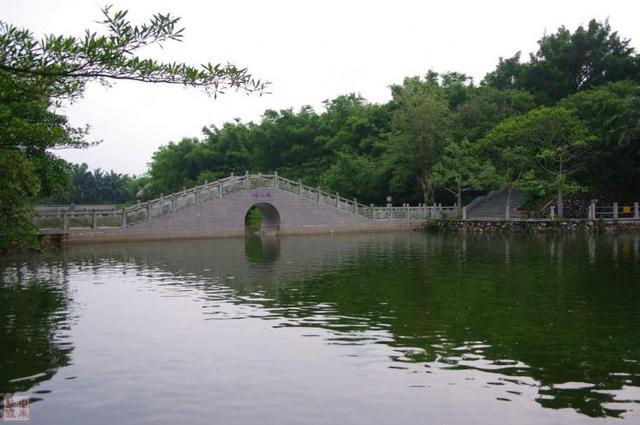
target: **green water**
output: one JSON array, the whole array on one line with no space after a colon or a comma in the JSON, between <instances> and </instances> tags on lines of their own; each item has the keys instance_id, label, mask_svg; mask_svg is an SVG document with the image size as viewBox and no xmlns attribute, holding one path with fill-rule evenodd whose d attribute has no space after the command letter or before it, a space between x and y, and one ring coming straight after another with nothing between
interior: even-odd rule
<instances>
[{"instance_id":1,"label":"green water","mask_svg":"<svg viewBox=\"0 0 640 425\"><path fill-rule=\"evenodd\" d=\"M0 263L0 392L27 394L31 399L31 422L46 424L99 423L344 424L437 423L549 423L576 424L614 420L632 423L640 422L640 238L637 234L591 237L426 235L419 233L353 235L140 243L74 247L37 256L3 259Z\"/></svg>"}]
</instances>

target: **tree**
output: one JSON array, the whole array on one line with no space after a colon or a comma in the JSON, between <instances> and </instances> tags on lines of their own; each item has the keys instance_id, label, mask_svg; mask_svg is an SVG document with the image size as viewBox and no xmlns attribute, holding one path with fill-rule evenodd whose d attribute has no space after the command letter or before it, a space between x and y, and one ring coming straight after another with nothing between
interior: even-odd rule
<instances>
[{"instance_id":1,"label":"tree","mask_svg":"<svg viewBox=\"0 0 640 425\"><path fill-rule=\"evenodd\" d=\"M393 102L397 105L392 117L391 154L396 167L395 176L412 175L420 185L425 203L434 203L434 190L432 178L433 169L439 158L446 140L450 137L451 127L451 114L448 107L448 102L441 91L428 82L424 83L417 78L405 79L404 85L393 88Z\"/></svg>"},{"instance_id":2,"label":"tree","mask_svg":"<svg viewBox=\"0 0 640 425\"><path fill-rule=\"evenodd\" d=\"M80 148L91 145L85 140L88 128L73 128L57 108L65 101L73 101L82 95L87 82L96 80L105 84L117 80L128 80L152 83L178 84L193 87L200 87L215 97L231 89L262 93L268 84L252 77L246 70L230 64L193 67L183 63L165 63L139 57L135 54L146 46L181 40L183 29L176 27L180 19L156 13L148 23L136 27L126 19L127 11L113 11L107 6L102 11L106 34L102 35L87 30L81 38L49 35L38 41L31 32L0 21L0 161L3 166L3 184L5 188L1 192L0 227L0 252L32 245L26 241L34 241L35 230L24 217L34 199L50 196L64 185L66 176L64 163L51 153L52 149L67 147ZM24 188L24 182L39 182ZM8 188L15 188L10 194Z\"/></svg>"},{"instance_id":3,"label":"tree","mask_svg":"<svg viewBox=\"0 0 640 425\"><path fill-rule=\"evenodd\" d=\"M532 111L523 118L526 129L522 137L536 148L536 163L538 167L538 172L535 179L529 182L538 186L540 194L555 190L557 197L558 216L563 218L563 197L565 193L572 193L580 189L574 177L583 165L581 159L587 147L593 138L582 122L575 117L570 110L559 107L548 108L544 107Z\"/></svg>"},{"instance_id":4,"label":"tree","mask_svg":"<svg viewBox=\"0 0 640 425\"><path fill-rule=\"evenodd\" d=\"M30 221L31 211L29 204L25 200L34 198L39 192L40 185L35 168L25 155L15 151L5 151L0 154L0 201L0 253L11 251L26 247L36 247L37 239L36 234Z\"/></svg>"},{"instance_id":5,"label":"tree","mask_svg":"<svg viewBox=\"0 0 640 425\"><path fill-rule=\"evenodd\" d=\"M522 117L517 116L505 120L490 131L478 143L478 148L484 158L489 160L496 168L495 186L502 188L507 192L506 207L508 212L511 208L511 198L514 189L525 189L524 182L533 170L535 165L533 160L534 154L532 147L520 139L523 132Z\"/></svg>"},{"instance_id":6,"label":"tree","mask_svg":"<svg viewBox=\"0 0 640 425\"><path fill-rule=\"evenodd\" d=\"M467 139L472 142L479 140L490 130L506 118L516 115L524 114L536 106L532 95L526 91L513 89L500 90L487 86L481 86L474 91L467 101L459 105L454 114L454 137L458 140Z\"/></svg>"},{"instance_id":7,"label":"tree","mask_svg":"<svg viewBox=\"0 0 640 425\"><path fill-rule=\"evenodd\" d=\"M562 25L555 34L543 36L538 42L538 51L530 54L529 63L519 64L519 53L507 60L501 60L496 69L485 77L484 83L499 89L510 88L524 89L533 93L539 103L549 105L554 103L571 94L590 89L609 82L627 79L640 79L640 59L630 45L630 40L621 38L611 27L607 21L601 22L592 19L586 28L581 25L573 33Z\"/></svg>"},{"instance_id":8,"label":"tree","mask_svg":"<svg viewBox=\"0 0 640 425\"><path fill-rule=\"evenodd\" d=\"M462 211L462 196L464 192L475 190L481 190L494 184L496 180L496 173L494 167L489 160L482 162L473 146L467 139L457 143L452 141L448 142L444 148L444 152L439 162L434 166L433 175L433 183L435 187L443 188L455 196L458 212Z\"/></svg>"},{"instance_id":9,"label":"tree","mask_svg":"<svg viewBox=\"0 0 640 425\"><path fill-rule=\"evenodd\" d=\"M99 22L107 28L107 34L103 35L87 30L82 37L49 35L38 41L28 29L19 29L0 20L0 68L5 78L26 81L28 85L51 97L76 98L82 94L86 82L97 79L106 84L111 80L129 80L153 83L175 84L201 88L215 96L231 89L239 89L249 92L262 92L268 84L252 77L247 70L234 65L208 64L196 68L183 63L164 63L136 56L137 52L150 45L160 45L167 41L181 41L184 29L176 27L180 19L167 14L156 14L146 23L139 26L132 25L126 18L127 10L112 12L110 5L102 9L103 20Z\"/></svg>"},{"instance_id":10,"label":"tree","mask_svg":"<svg viewBox=\"0 0 640 425\"><path fill-rule=\"evenodd\" d=\"M563 217L563 198L565 194L575 192L579 187L574 177L576 173L583 165L579 160L586 148L593 138L582 122L570 111L561 107L541 107L531 111L525 115L513 117L504 121L488 134L483 143L486 149L492 150L499 163L498 169L503 171L508 190L517 185L522 189L544 195L550 192L555 192L557 196L558 216ZM495 149L505 150L496 154Z\"/></svg>"},{"instance_id":11,"label":"tree","mask_svg":"<svg viewBox=\"0 0 640 425\"><path fill-rule=\"evenodd\" d=\"M349 198L357 198L358 202L366 204L383 202L387 194L388 186L386 180L388 170L384 165L380 159L372 158L368 156L342 153L338 153L337 158L332 164L330 168L321 176L321 183L322 187L333 192L339 192L341 196Z\"/></svg>"},{"instance_id":12,"label":"tree","mask_svg":"<svg viewBox=\"0 0 640 425\"><path fill-rule=\"evenodd\" d=\"M597 192L605 192L618 198L637 197L640 193L640 100L640 84L632 81L622 81L607 84L591 90L581 92L564 99L559 105L570 110L585 123L589 130L596 138L587 148L583 161L586 167L575 176L579 183Z\"/></svg>"}]
</instances>

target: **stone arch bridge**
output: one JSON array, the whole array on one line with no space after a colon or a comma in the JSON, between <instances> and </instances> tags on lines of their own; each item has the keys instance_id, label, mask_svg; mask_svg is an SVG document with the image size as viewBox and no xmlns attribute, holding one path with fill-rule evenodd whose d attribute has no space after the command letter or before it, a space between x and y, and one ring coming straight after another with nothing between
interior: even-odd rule
<instances>
[{"instance_id":1,"label":"stone arch bridge","mask_svg":"<svg viewBox=\"0 0 640 425\"><path fill-rule=\"evenodd\" d=\"M276 173L267 175L245 173L198 186L119 210L102 210L80 207L38 207L35 219L42 235L63 235L68 241L132 240L244 236L246 232L245 219L249 210L254 207L261 209L263 219L260 231L266 233L291 234L375 231L415 227L423 224L425 219L457 214L455 207L417 205L387 206L362 205L354 199L346 199L335 193L329 193L280 176Z\"/></svg>"}]
</instances>

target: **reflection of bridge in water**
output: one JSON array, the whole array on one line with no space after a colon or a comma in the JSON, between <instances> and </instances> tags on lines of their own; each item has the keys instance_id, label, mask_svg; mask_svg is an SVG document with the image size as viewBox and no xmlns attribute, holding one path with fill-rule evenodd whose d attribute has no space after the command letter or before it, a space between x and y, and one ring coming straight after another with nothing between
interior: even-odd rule
<instances>
[{"instance_id":1,"label":"reflection of bridge in water","mask_svg":"<svg viewBox=\"0 0 640 425\"><path fill-rule=\"evenodd\" d=\"M571 408L590 416L618 416L630 407L616 396L640 385L640 330L625 326L627 318L597 307L597 300L611 295L611 282L633 282L633 266L640 261L640 239L638 235L601 237L504 237L488 236L434 237L413 233L326 236L240 239L121 245L86 246L66 251L66 260L78 263L133 262L141 273L154 268L175 276L156 283L159 291L199 292L204 315L224 319L229 312L219 309L220 302L230 302L243 308L246 316L272 319L273 326L319 327L335 333L330 344L386 344L397 352L398 367L406 369L418 364L434 369L487 372L489 381L477 385L503 385L512 398L523 386L537 389L537 402L548 408ZM622 297L615 302L625 311L633 311L636 299ZM621 333L602 328L601 323L618 322Z\"/></svg>"},{"instance_id":2,"label":"reflection of bridge in water","mask_svg":"<svg viewBox=\"0 0 640 425\"><path fill-rule=\"evenodd\" d=\"M231 176L212 183L208 183L116 211L39 207L36 221L41 234L64 235L70 240L127 240L243 236L245 232L245 218L251 208L258 208L262 213L263 221L262 231L268 233L293 234L375 231L421 226L427 218L436 218L456 214L455 207L417 205L387 206L362 205L355 199L348 199L279 176L247 174L240 176Z\"/></svg>"}]
</instances>

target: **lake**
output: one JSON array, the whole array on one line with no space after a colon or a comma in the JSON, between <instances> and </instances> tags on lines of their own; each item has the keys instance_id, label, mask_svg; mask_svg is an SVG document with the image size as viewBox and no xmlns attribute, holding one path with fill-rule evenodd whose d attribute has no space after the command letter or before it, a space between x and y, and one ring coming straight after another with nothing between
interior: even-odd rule
<instances>
[{"instance_id":1,"label":"lake","mask_svg":"<svg viewBox=\"0 0 640 425\"><path fill-rule=\"evenodd\" d=\"M0 392L28 397L30 422L37 424L432 424L527 424L640 423L640 236L636 234L589 236L511 235L432 235L415 232L374 234L177 241L71 246L33 256L0 259Z\"/></svg>"}]
</instances>

